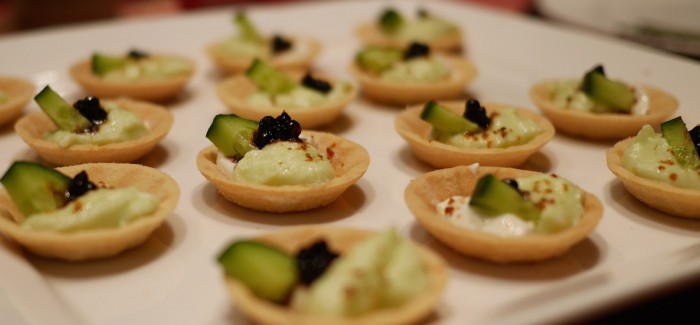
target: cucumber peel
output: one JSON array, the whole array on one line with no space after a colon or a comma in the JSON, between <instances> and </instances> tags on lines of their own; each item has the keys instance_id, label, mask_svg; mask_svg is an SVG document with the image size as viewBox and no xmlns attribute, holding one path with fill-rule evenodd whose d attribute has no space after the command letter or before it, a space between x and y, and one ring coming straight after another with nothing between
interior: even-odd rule
<instances>
[{"instance_id":1,"label":"cucumber peel","mask_svg":"<svg viewBox=\"0 0 700 325\"><path fill-rule=\"evenodd\" d=\"M238 159L242 157L249 151L257 149L253 142L253 139L258 129L258 122L242 118L234 114L220 114L216 115L207 131L206 136L217 148L224 156Z\"/></svg>"},{"instance_id":2,"label":"cucumber peel","mask_svg":"<svg viewBox=\"0 0 700 325\"><path fill-rule=\"evenodd\" d=\"M629 113L636 100L635 94L632 88L624 83L612 80L608 78L600 71L603 69L593 69L585 74L582 83L581 90L593 100L603 105L608 107L613 111Z\"/></svg>"},{"instance_id":3,"label":"cucumber peel","mask_svg":"<svg viewBox=\"0 0 700 325\"><path fill-rule=\"evenodd\" d=\"M478 182L472 194L469 204L470 206L479 208L489 216L496 216L509 213L514 214L524 220L535 221L540 218L541 211L530 201L524 198L519 191L491 174L485 174Z\"/></svg>"},{"instance_id":4,"label":"cucumber peel","mask_svg":"<svg viewBox=\"0 0 700 325\"><path fill-rule=\"evenodd\" d=\"M57 93L47 85L34 98L35 101L50 119L57 125L59 129L71 132L83 132L93 127L95 125L84 116Z\"/></svg>"},{"instance_id":5,"label":"cucumber peel","mask_svg":"<svg viewBox=\"0 0 700 325\"><path fill-rule=\"evenodd\" d=\"M18 161L13 163L0 180L14 203L17 207L25 216L29 216L33 214L53 211L64 206L67 200L66 195L71 178L53 169L37 163L22 161Z\"/></svg>"},{"instance_id":6,"label":"cucumber peel","mask_svg":"<svg viewBox=\"0 0 700 325\"><path fill-rule=\"evenodd\" d=\"M94 74L99 76L103 76L109 72L115 70L120 69L128 64L129 58L125 57L108 55L97 53L93 53L91 60L91 68Z\"/></svg>"},{"instance_id":7,"label":"cucumber peel","mask_svg":"<svg viewBox=\"0 0 700 325\"><path fill-rule=\"evenodd\" d=\"M429 123L436 129L441 132L452 135L463 133L472 133L480 131L481 129L478 125L472 122L456 113L455 113L434 101L429 101L424 107L419 118Z\"/></svg>"},{"instance_id":8,"label":"cucumber peel","mask_svg":"<svg viewBox=\"0 0 700 325\"><path fill-rule=\"evenodd\" d=\"M259 43L263 43L264 42L263 38L256 29L255 27L244 12L237 12L234 18L234 22L237 27L239 32L239 36L244 39Z\"/></svg>"},{"instance_id":9,"label":"cucumber peel","mask_svg":"<svg viewBox=\"0 0 700 325\"><path fill-rule=\"evenodd\" d=\"M255 84L257 88L272 95L282 94L290 91L298 86L298 82L294 80L291 76L281 71L276 69L271 65L262 60L256 58L246 72L246 76Z\"/></svg>"},{"instance_id":10,"label":"cucumber peel","mask_svg":"<svg viewBox=\"0 0 700 325\"><path fill-rule=\"evenodd\" d=\"M700 158L695 148L695 145L688 131L684 122L680 116L662 123L661 128L663 138L668 142L676 159L681 166L695 170L700 169Z\"/></svg>"},{"instance_id":11,"label":"cucumber peel","mask_svg":"<svg viewBox=\"0 0 700 325\"><path fill-rule=\"evenodd\" d=\"M388 68L396 62L402 61L403 51L397 48L370 47L357 53L355 57L355 62L364 69L375 73L379 73Z\"/></svg>"}]
</instances>

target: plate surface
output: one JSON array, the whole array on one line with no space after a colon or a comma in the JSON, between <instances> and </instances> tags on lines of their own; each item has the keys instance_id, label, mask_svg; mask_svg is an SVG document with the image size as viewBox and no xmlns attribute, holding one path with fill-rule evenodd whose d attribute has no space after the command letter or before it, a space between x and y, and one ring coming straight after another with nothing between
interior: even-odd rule
<instances>
[{"instance_id":1,"label":"plate surface","mask_svg":"<svg viewBox=\"0 0 700 325\"><path fill-rule=\"evenodd\" d=\"M372 159L366 175L330 206L310 212L281 215L253 212L225 201L195 168L196 152L209 145L204 135L214 115L227 111L216 95L216 84L223 80L205 54L204 47L233 33L231 9L198 12L174 17L126 20L11 35L0 38L0 72L32 79L39 89L48 84L72 101L85 95L68 76L69 66L96 51L123 53L131 47L192 57L198 69L185 94L168 105L176 120L168 137L140 163L161 169L175 178L182 189L179 205L164 225L141 247L109 260L75 264L18 256L9 244L1 245L0 305L8 302L17 313L29 324L141 324L213 324L246 323L229 298L214 258L231 240L296 225L329 224L380 230L394 225L403 234L436 250L450 262L450 283L432 320L440 324L489 323L540 323L588 314L602 307L628 300L639 294L700 276L700 222L660 214L636 201L605 166L605 151L613 143L587 142L558 135L524 166L529 169L558 173L598 196L605 206L604 217L596 231L565 256L545 263L501 266L463 257L436 242L417 224L403 200L403 190L411 179L432 169L412 156L407 144L393 130L393 120L399 109L382 107L359 98L346 109L337 123L322 130L337 133L365 146ZM398 1L391 3L411 15L419 5L460 24L465 32L466 54L480 70L468 91L485 102L510 103L536 111L526 96L531 85L540 79L564 77L576 78L595 64L603 62L609 75L634 82L655 85L674 94L680 102L679 112L689 124L700 122L700 91L700 64L613 39L544 24L539 21L456 2L440 1ZM246 8L251 18L264 32L282 31L317 38L324 46L315 68L349 80L348 67L359 45L352 32L361 23L373 18L388 2L362 1L335 1ZM4 172L15 159L39 159L14 133L11 127L0 129L0 167ZM39 110L34 103L27 110Z\"/></svg>"}]
</instances>

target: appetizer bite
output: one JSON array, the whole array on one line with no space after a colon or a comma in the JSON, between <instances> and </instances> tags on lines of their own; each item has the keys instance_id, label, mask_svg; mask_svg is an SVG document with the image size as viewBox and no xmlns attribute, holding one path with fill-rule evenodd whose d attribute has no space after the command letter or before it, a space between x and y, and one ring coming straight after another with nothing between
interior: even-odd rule
<instances>
[{"instance_id":1,"label":"appetizer bite","mask_svg":"<svg viewBox=\"0 0 700 325\"><path fill-rule=\"evenodd\" d=\"M547 119L526 109L500 104L487 104L483 106L476 100L439 102L431 101L423 105L410 107L398 114L395 120L395 129L408 143L417 158L437 168L451 167L476 163L489 166L513 167L521 165L550 140L554 135L554 128Z\"/></svg>"},{"instance_id":2,"label":"appetizer bite","mask_svg":"<svg viewBox=\"0 0 700 325\"><path fill-rule=\"evenodd\" d=\"M387 47L369 47L358 52L351 68L351 72L361 85L363 94L370 100L385 104L396 105L412 104L433 99L438 100L459 98L465 96L465 87L477 74L476 68L468 61L459 57L432 53L428 45L413 42L407 48Z\"/></svg>"},{"instance_id":3,"label":"appetizer bite","mask_svg":"<svg viewBox=\"0 0 700 325\"><path fill-rule=\"evenodd\" d=\"M649 86L636 86L608 78L600 64L587 72L581 80L551 80L538 83L533 86L530 91L530 97L532 101L554 125L558 131L572 135L597 140L621 139L636 134L644 124L655 126L667 118L676 110L678 103L673 96L657 88Z\"/></svg>"},{"instance_id":4,"label":"appetizer bite","mask_svg":"<svg viewBox=\"0 0 700 325\"><path fill-rule=\"evenodd\" d=\"M31 98L34 91L34 85L28 81L18 78L4 77L0 77L0 127L7 123L13 121L22 115L23 110Z\"/></svg>"},{"instance_id":5,"label":"appetizer bite","mask_svg":"<svg viewBox=\"0 0 700 325\"><path fill-rule=\"evenodd\" d=\"M216 116L208 130L206 136L214 145L204 149L197 155L197 167L204 177L215 185L220 193L227 199L241 206L255 210L279 213L307 210L327 205L336 200L345 190L356 182L365 173L369 163L368 152L360 145L336 135L320 132L302 131L299 123L284 112L276 118L269 116L265 117L258 122L242 118L234 114Z\"/></svg>"},{"instance_id":6,"label":"appetizer bite","mask_svg":"<svg viewBox=\"0 0 700 325\"><path fill-rule=\"evenodd\" d=\"M609 169L620 179L627 190L635 197L650 207L671 215L692 218L700 218L700 133L700 124L689 131L680 116L661 124L661 134L656 134L651 125L645 125L636 136L627 139L619 142L607 152L607 164Z\"/></svg>"},{"instance_id":7,"label":"appetizer bite","mask_svg":"<svg viewBox=\"0 0 700 325\"><path fill-rule=\"evenodd\" d=\"M459 252L469 256L500 263L540 261L562 255L592 232L602 217L603 207L596 197L584 191L569 181L559 176L508 168L463 166L428 172L410 182L405 191L405 201L421 225L439 241Z\"/></svg>"},{"instance_id":8,"label":"appetizer bite","mask_svg":"<svg viewBox=\"0 0 700 325\"><path fill-rule=\"evenodd\" d=\"M240 75L229 78L220 84L217 89L217 94L231 112L244 118L258 120L266 116L276 116L285 111L290 112L303 128L314 128L331 122L337 118L345 107L356 97L357 91L348 81L336 81L324 76L315 76L308 72L302 76L298 73L289 73L276 69L268 63L261 60L255 59L244 75Z\"/></svg>"},{"instance_id":9,"label":"appetizer bite","mask_svg":"<svg viewBox=\"0 0 700 325\"><path fill-rule=\"evenodd\" d=\"M94 96L106 98L115 97L128 97L134 99L150 101L161 101L173 98L182 91L194 72L195 66L191 60L185 58L169 55L153 55L137 50L132 50L125 56L116 56L99 53L93 54L91 60L82 61L72 66L70 72L72 78L82 86L85 91Z\"/></svg>"},{"instance_id":10,"label":"appetizer bite","mask_svg":"<svg viewBox=\"0 0 700 325\"><path fill-rule=\"evenodd\" d=\"M11 166L0 180L5 189L0 189L0 209L5 211L0 216L0 232L33 253L41 256L71 261L75 261L108 257L140 244L146 240L154 230L162 224L168 214L175 208L179 195L179 188L176 182L167 175L155 169L139 165L123 164L86 164L59 168L55 170L36 163L18 161Z\"/></svg>"},{"instance_id":11,"label":"appetizer bite","mask_svg":"<svg viewBox=\"0 0 700 325\"><path fill-rule=\"evenodd\" d=\"M15 125L15 132L46 161L56 165L70 165L91 162L132 162L149 153L168 133L173 122L172 114L159 105L125 99L102 101L95 97L87 97L77 101L71 105L47 85L40 93L35 96L35 100L42 110L25 115Z\"/></svg>"},{"instance_id":12,"label":"appetizer bite","mask_svg":"<svg viewBox=\"0 0 700 325\"><path fill-rule=\"evenodd\" d=\"M379 233L354 229L309 227L303 227L267 234L254 239L235 241L220 254L218 260L224 270L226 282L237 307L258 324L414 324L428 316L439 300L447 279L447 269L444 261L434 253L400 237L393 229Z\"/></svg>"},{"instance_id":13,"label":"appetizer bite","mask_svg":"<svg viewBox=\"0 0 700 325\"><path fill-rule=\"evenodd\" d=\"M387 8L381 14L375 22L362 25L357 29L356 34L365 46L393 46L404 47L413 42L419 42L427 44L436 51L445 52L460 52L462 48L462 35L459 27L452 23L444 19L434 15L423 8L417 10L416 19L411 19L403 15L394 8Z\"/></svg>"},{"instance_id":14,"label":"appetizer bite","mask_svg":"<svg viewBox=\"0 0 700 325\"><path fill-rule=\"evenodd\" d=\"M244 72L255 58L266 60L274 67L285 70L306 70L311 66L320 49L319 43L311 39L287 36L276 34L271 37L265 37L258 32L245 13L239 11L235 16L234 20L239 34L224 41L213 44L207 47L207 53L219 69L224 72L232 74Z\"/></svg>"}]
</instances>

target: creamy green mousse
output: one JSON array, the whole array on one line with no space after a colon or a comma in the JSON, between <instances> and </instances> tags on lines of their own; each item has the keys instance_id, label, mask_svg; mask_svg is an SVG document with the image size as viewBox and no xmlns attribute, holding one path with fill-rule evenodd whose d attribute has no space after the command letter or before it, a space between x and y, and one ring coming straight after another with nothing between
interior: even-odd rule
<instances>
[{"instance_id":1,"label":"creamy green mousse","mask_svg":"<svg viewBox=\"0 0 700 325\"><path fill-rule=\"evenodd\" d=\"M266 145L262 150L253 150L246 153L243 158L238 161L233 169L231 176L233 180L272 186L291 185L310 185L323 183L335 177L335 172L328 158L311 144L304 142L279 141Z\"/></svg>"},{"instance_id":2,"label":"creamy green mousse","mask_svg":"<svg viewBox=\"0 0 700 325\"><path fill-rule=\"evenodd\" d=\"M264 58L268 56L269 50L267 44L244 37L232 37L219 44L219 50L226 55L238 57L253 57Z\"/></svg>"},{"instance_id":3,"label":"creamy green mousse","mask_svg":"<svg viewBox=\"0 0 700 325\"><path fill-rule=\"evenodd\" d=\"M381 72L379 78L386 81L406 83L439 81L449 78L451 74L450 67L445 61L438 57L422 57L403 61L397 62L387 69Z\"/></svg>"},{"instance_id":4,"label":"creamy green mousse","mask_svg":"<svg viewBox=\"0 0 700 325\"><path fill-rule=\"evenodd\" d=\"M355 246L349 251L337 259L325 273L311 285L307 291L296 290L291 306L304 313L337 316L352 316L387 307L398 306L421 294L428 285L428 276L422 262L419 251L411 242L402 239L393 229L373 236Z\"/></svg>"},{"instance_id":5,"label":"creamy green mousse","mask_svg":"<svg viewBox=\"0 0 700 325\"><path fill-rule=\"evenodd\" d=\"M353 86L347 82L340 82L333 86L332 90L326 94L320 92L303 86L299 86L286 93L274 95L261 91L257 91L249 95L245 100L247 105L261 107L275 107L288 109L303 108L311 108L335 102L345 96L351 91Z\"/></svg>"},{"instance_id":6,"label":"creamy green mousse","mask_svg":"<svg viewBox=\"0 0 700 325\"><path fill-rule=\"evenodd\" d=\"M450 36L458 30L456 26L442 19L431 17L420 18L422 19L410 20L406 20L402 27L390 35L396 38L407 41L430 41Z\"/></svg>"},{"instance_id":7,"label":"creamy green mousse","mask_svg":"<svg viewBox=\"0 0 700 325\"><path fill-rule=\"evenodd\" d=\"M541 215L535 225L535 232L542 233L554 233L571 227L577 224L584 213L583 203L585 194L578 186L563 178L552 175L543 174L520 178L516 178L520 191L526 193L529 200L541 209Z\"/></svg>"},{"instance_id":8,"label":"creamy green mousse","mask_svg":"<svg viewBox=\"0 0 700 325\"><path fill-rule=\"evenodd\" d=\"M434 129L432 136L436 141L464 148L504 148L524 144L528 142L542 132L542 128L533 120L518 116L516 110L512 108L508 108L491 115L491 122L488 128L480 132L450 135L442 133Z\"/></svg>"},{"instance_id":9,"label":"creamy green mousse","mask_svg":"<svg viewBox=\"0 0 700 325\"><path fill-rule=\"evenodd\" d=\"M98 189L87 193L58 210L46 213L35 214L28 216L22 224L22 228L38 230L71 231L104 228L114 228L123 226L138 218L146 216L157 210L160 201L155 195L140 191L133 187L115 189Z\"/></svg>"},{"instance_id":10,"label":"creamy green mousse","mask_svg":"<svg viewBox=\"0 0 700 325\"><path fill-rule=\"evenodd\" d=\"M49 132L43 136L45 140L57 143L60 147L67 147L78 144L86 144L103 145L127 141L137 139L142 137L148 133L148 129L145 124L141 121L137 115L131 112L120 108L115 102L105 101L102 106L108 113L108 117L98 128L96 132L86 133L78 133L60 130Z\"/></svg>"},{"instance_id":11,"label":"creamy green mousse","mask_svg":"<svg viewBox=\"0 0 700 325\"><path fill-rule=\"evenodd\" d=\"M636 175L643 178L660 181L681 188L700 189L700 170L691 169L680 166L673 154L670 146L661 134L656 134L653 128L649 125L645 125L638 133L625 151L622 158L622 166Z\"/></svg>"},{"instance_id":12,"label":"creamy green mousse","mask_svg":"<svg viewBox=\"0 0 700 325\"><path fill-rule=\"evenodd\" d=\"M161 80L184 75L190 74L193 69L191 63L186 60L174 57L162 56L154 56L136 60L131 60L124 66L120 68L111 70L104 74L102 78L106 80L126 82L145 80Z\"/></svg>"},{"instance_id":13,"label":"creamy green mousse","mask_svg":"<svg viewBox=\"0 0 700 325\"><path fill-rule=\"evenodd\" d=\"M582 91L580 89L581 82L576 80L561 80L550 83L550 94L552 102L558 107L569 109L577 111L596 113L609 113L612 109L598 103L592 99ZM648 111L649 101L647 95L638 87L634 87L635 93L637 100L630 113L634 115L645 115Z\"/></svg>"}]
</instances>

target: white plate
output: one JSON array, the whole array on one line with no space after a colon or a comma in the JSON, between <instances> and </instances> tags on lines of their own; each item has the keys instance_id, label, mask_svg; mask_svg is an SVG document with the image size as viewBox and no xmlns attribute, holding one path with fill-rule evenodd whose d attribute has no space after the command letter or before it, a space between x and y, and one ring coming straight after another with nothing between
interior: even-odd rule
<instances>
[{"instance_id":1,"label":"white plate","mask_svg":"<svg viewBox=\"0 0 700 325\"><path fill-rule=\"evenodd\" d=\"M214 92L219 77L203 52L206 45L232 34L231 10L218 10L165 18L128 20L14 35L0 39L0 72L32 78L40 88L47 83L74 100L83 95L67 74L68 66L97 50L118 53L134 47L191 56L199 68L183 99L173 104L174 128L156 152L143 161L170 174L179 182L182 192L180 203L166 224L145 245L113 259L87 263L62 263L31 257L17 258L7 249L0 248L2 271L0 289L20 315L30 324L73 323L82 318L87 324L215 324L243 322L225 291L215 257L232 239L296 225L327 224L383 229L390 226L438 251L451 263L450 282L435 316L443 324L486 323L538 323L575 317L644 292L700 275L700 222L670 217L649 209L632 198L606 167L604 152L612 143L591 143L557 135L527 166L551 171L568 178L599 197L605 205L604 218L595 233L562 258L539 264L500 266L463 257L438 244L415 221L403 200L403 190L411 179L431 169L413 158L409 148L393 130L393 119L398 110L376 106L361 99L351 104L338 124L329 129L364 145L373 158L364 178L330 207L305 213L278 215L252 212L226 202L195 168L196 152L209 144L204 135L214 115L227 111ZM681 103L680 111L688 123L700 122L699 65L630 44L552 26L527 18L449 1L403 1L394 3L408 13L420 5L463 25L468 54L481 72L469 90L484 101L498 101L534 109L526 96L531 83L545 78L578 76L595 64L605 63L608 74L622 79L656 85L673 93ZM374 18L387 2L341 1L247 8L252 19L265 31L283 31L318 38L324 46L317 68L348 79L347 68L359 46L351 31L356 25ZM0 169L4 170L16 159L36 159L36 155L7 127L0 132ZM48 307L53 312L43 316Z\"/></svg>"}]
</instances>

